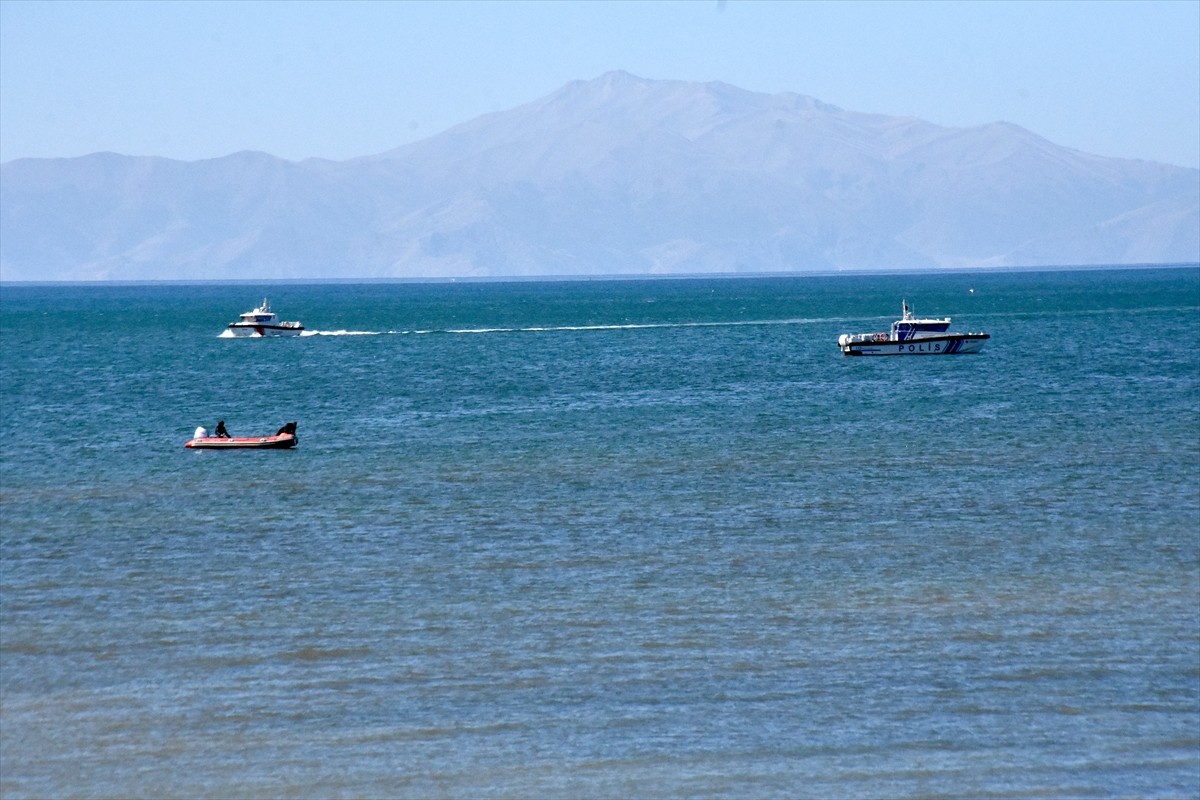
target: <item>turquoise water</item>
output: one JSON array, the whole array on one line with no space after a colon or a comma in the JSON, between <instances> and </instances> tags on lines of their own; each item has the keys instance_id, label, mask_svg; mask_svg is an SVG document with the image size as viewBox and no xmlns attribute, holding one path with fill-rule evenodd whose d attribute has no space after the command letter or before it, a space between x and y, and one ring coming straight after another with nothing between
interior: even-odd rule
<instances>
[{"instance_id":1,"label":"turquoise water","mask_svg":"<svg viewBox=\"0 0 1200 800\"><path fill-rule=\"evenodd\" d=\"M0 788L5 798L45 797L1191 797L1200 793L1200 268L1162 270L561 282L0 287L0 556ZM954 316L953 330L987 330L994 338L974 357L848 359L837 351L838 334L886 329L906 298L920 315ZM278 452L191 452L182 447L194 428L224 419L233 435L268 433L298 420L300 447ZM217 335L262 298L316 334L293 339L229 340Z\"/></svg>"}]
</instances>

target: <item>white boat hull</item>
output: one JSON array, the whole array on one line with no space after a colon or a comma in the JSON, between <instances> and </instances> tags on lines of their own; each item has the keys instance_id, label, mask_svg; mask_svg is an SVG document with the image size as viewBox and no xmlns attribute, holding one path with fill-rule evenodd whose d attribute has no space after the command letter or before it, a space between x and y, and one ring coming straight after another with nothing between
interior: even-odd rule
<instances>
[{"instance_id":1,"label":"white boat hull","mask_svg":"<svg viewBox=\"0 0 1200 800\"><path fill-rule=\"evenodd\" d=\"M252 325L233 323L227 327L227 335L235 337L295 336L299 336L304 330L302 326L257 325Z\"/></svg>"},{"instance_id":2,"label":"white boat hull","mask_svg":"<svg viewBox=\"0 0 1200 800\"><path fill-rule=\"evenodd\" d=\"M880 341L852 341L850 337L843 336L839 343L840 348L846 356L927 355L971 354L980 352L991 335L982 334L950 334L943 336L927 337L898 341L887 339Z\"/></svg>"}]
</instances>

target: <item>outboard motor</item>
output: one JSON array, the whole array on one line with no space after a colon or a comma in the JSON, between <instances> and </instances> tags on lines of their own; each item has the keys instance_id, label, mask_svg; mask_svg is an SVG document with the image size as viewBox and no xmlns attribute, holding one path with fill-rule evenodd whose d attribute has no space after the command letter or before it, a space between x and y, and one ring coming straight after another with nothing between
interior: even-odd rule
<instances>
[{"instance_id":1,"label":"outboard motor","mask_svg":"<svg viewBox=\"0 0 1200 800\"><path fill-rule=\"evenodd\" d=\"M205 427L201 426L196 428L195 433L194 431L193 439L197 439L208 438L209 434Z\"/></svg>"}]
</instances>

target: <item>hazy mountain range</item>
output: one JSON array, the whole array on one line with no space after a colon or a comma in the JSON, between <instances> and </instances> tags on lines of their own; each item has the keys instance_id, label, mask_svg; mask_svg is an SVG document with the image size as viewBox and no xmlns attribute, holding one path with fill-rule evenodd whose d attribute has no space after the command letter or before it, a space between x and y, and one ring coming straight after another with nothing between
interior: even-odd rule
<instances>
[{"instance_id":1,"label":"hazy mountain range","mask_svg":"<svg viewBox=\"0 0 1200 800\"><path fill-rule=\"evenodd\" d=\"M950 129L916 119L850 112L798 94L759 95L726 84L648 80L617 72L570 84L535 102L473 120L427 139L380 154L341 162L313 159L293 163L256 151L193 162L102 153L77 158L16 160L0 165L0 278L7 280L93 280L499 276L789 271L1200 262L1200 170L1149 162L1099 157L1059 146L1012 124Z\"/></svg>"}]
</instances>

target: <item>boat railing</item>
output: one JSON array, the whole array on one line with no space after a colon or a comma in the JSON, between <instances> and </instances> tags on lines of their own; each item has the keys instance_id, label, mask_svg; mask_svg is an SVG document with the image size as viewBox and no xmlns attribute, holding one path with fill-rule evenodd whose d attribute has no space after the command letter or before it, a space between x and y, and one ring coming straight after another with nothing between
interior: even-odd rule
<instances>
[{"instance_id":1,"label":"boat railing","mask_svg":"<svg viewBox=\"0 0 1200 800\"><path fill-rule=\"evenodd\" d=\"M841 338L845 344L853 344L873 342L885 342L890 340L889 334L882 332L874 333L844 334Z\"/></svg>"}]
</instances>

